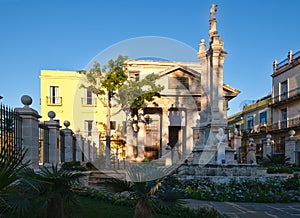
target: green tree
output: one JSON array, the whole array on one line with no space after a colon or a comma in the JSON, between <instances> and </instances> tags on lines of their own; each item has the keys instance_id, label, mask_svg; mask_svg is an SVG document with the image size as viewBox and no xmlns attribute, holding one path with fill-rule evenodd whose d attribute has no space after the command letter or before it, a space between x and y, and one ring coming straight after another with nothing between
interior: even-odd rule
<instances>
[{"instance_id":1,"label":"green tree","mask_svg":"<svg viewBox=\"0 0 300 218\"><path fill-rule=\"evenodd\" d=\"M120 104L121 108L119 112L123 110L127 114L130 112L132 116L137 115L138 110L145 107L145 101L152 101L156 97L160 97L160 93L164 87L155 83L159 76L153 73L148 75L143 79L139 81L135 81L129 80L126 71L126 61L128 57L119 55L116 60L110 60L102 69L99 63L95 62L93 68L88 71L79 71L79 73L85 75L84 80L85 83L80 86L86 88L96 95L107 107L106 134L106 167L110 167L110 140L111 136L110 132L111 104L112 99L113 99ZM107 97L103 100L103 96Z\"/></svg>"},{"instance_id":2,"label":"green tree","mask_svg":"<svg viewBox=\"0 0 300 218\"><path fill-rule=\"evenodd\" d=\"M152 73L147 75L143 79L139 81L131 80L127 81L122 87L120 87L118 95L119 97L118 99L120 104L122 105L122 110L126 111L130 110L133 116L140 109L145 107L145 103L148 102L153 101L155 97L160 97L160 92L165 88L157 83L156 85L156 81L161 77L159 75Z\"/></svg>"},{"instance_id":3,"label":"green tree","mask_svg":"<svg viewBox=\"0 0 300 218\"><path fill-rule=\"evenodd\" d=\"M109 60L107 65L103 66L102 69L98 62L95 62L93 68L88 71L78 71L85 76L85 83L80 86L86 88L97 96L103 103L107 108L106 133L106 167L109 168L110 166L110 147L111 129L110 125L111 113L111 107L112 107L111 103L113 98L116 97L117 92L127 79L126 68L125 70L124 62L128 57L119 55L116 60ZM101 97L106 96L104 99Z\"/></svg>"}]
</instances>

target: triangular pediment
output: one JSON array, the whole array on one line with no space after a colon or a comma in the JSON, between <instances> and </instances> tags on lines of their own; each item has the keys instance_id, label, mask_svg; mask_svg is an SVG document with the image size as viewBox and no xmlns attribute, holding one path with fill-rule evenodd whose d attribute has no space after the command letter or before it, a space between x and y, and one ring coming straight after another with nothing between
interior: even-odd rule
<instances>
[{"instance_id":1,"label":"triangular pediment","mask_svg":"<svg viewBox=\"0 0 300 218\"><path fill-rule=\"evenodd\" d=\"M190 68L185 66L181 66L177 65L178 66L171 67L164 70L158 73L162 77L171 75L174 76L184 76L200 78L200 73Z\"/></svg>"}]
</instances>

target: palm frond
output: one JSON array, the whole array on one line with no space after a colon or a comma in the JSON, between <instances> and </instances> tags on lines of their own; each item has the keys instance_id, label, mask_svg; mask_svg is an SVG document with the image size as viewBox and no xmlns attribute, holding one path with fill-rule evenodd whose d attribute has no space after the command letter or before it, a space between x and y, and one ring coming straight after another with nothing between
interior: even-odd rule
<instances>
[{"instance_id":1,"label":"palm frond","mask_svg":"<svg viewBox=\"0 0 300 218\"><path fill-rule=\"evenodd\" d=\"M108 190L114 193L119 193L127 191L129 192L133 192L134 190L133 184L132 182L112 177L113 178L105 179L105 180L101 182L100 188L103 190Z\"/></svg>"}]
</instances>

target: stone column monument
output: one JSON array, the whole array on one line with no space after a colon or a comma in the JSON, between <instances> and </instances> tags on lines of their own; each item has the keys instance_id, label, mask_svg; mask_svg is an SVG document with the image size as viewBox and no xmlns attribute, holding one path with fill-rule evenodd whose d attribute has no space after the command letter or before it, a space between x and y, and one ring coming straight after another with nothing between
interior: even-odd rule
<instances>
[{"instance_id":1,"label":"stone column monument","mask_svg":"<svg viewBox=\"0 0 300 218\"><path fill-rule=\"evenodd\" d=\"M209 33L209 48L206 49L205 41L202 38L197 55L199 59L201 70L201 86L202 90L201 105L202 110L199 114L196 127L193 128L194 132L194 135L198 135L198 140L193 150L193 164L219 164L223 163L232 164L237 163L234 159L234 150L229 147L224 141L220 142L217 135L220 131L224 132L225 127L227 127L227 120L226 109L224 105L223 78L223 65L226 54L227 54L224 49L224 44L218 34L216 23L217 23L216 16L217 7L212 3L209 22L210 26Z\"/></svg>"}]
</instances>

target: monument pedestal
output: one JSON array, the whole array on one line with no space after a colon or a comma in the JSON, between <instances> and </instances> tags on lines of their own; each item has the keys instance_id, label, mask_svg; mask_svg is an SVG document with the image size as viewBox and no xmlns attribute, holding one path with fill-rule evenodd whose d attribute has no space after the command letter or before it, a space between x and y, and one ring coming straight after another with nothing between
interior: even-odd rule
<instances>
[{"instance_id":1,"label":"monument pedestal","mask_svg":"<svg viewBox=\"0 0 300 218\"><path fill-rule=\"evenodd\" d=\"M217 146L202 146L196 145L192 151L193 155L190 161L190 164L195 165L211 165L209 164L218 165L233 165L237 164L237 162L234 157L235 150L229 147L225 147L225 151L224 162L220 159L218 160L217 150Z\"/></svg>"}]
</instances>

